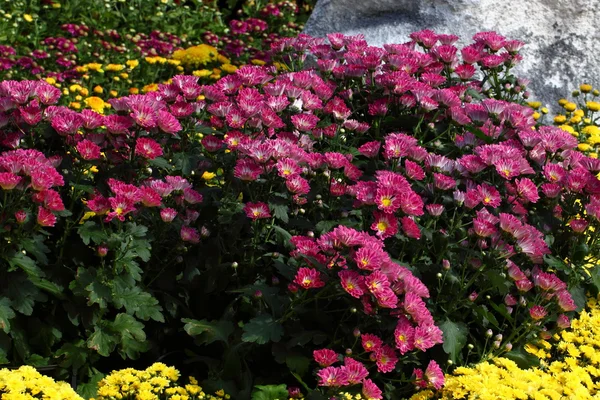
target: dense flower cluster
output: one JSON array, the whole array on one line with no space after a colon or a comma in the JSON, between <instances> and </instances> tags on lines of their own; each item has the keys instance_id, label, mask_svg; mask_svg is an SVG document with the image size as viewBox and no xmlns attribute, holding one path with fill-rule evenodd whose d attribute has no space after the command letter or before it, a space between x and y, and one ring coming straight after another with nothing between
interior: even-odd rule
<instances>
[{"instance_id":1,"label":"dense flower cluster","mask_svg":"<svg viewBox=\"0 0 600 400\"><path fill-rule=\"evenodd\" d=\"M84 400L71 387L67 382L57 382L50 378L39 373L35 368L28 366L23 366L15 370L3 369L0 370L0 397L3 399L26 400L42 399L65 400Z\"/></svg>"},{"instance_id":2,"label":"dense flower cluster","mask_svg":"<svg viewBox=\"0 0 600 400\"><path fill-rule=\"evenodd\" d=\"M228 399L231 397L221 390L213 394L206 394L195 378L189 376L189 384L183 385L177 384L180 374L178 370L161 363L155 363L143 371L130 368L114 371L99 382L96 400L132 399L141 400L213 400Z\"/></svg>"},{"instance_id":3,"label":"dense flower cluster","mask_svg":"<svg viewBox=\"0 0 600 400\"><path fill-rule=\"evenodd\" d=\"M599 392L598 379L600 375L598 352L600 348L600 310L597 299L588 300L587 309L571 322L571 327L547 340L540 339L536 345L530 345L527 350L542 358L540 368L520 369L515 362L504 358L494 359L490 362L482 362L471 368L459 367L452 374L447 376L447 382L439 397L434 397L432 392L423 392L414 396L413 399L429 399L433 398L452 399L557 399L566 398L579 400L596 398Z\"/></svg>"},{"instance_id":4,"label":"dense flower cluster","mask_svg":"<svg viewBox=\"0 0 600 400\"><path fill-rule=\"evenodd\" d=\"M0 245L14 279L32 281L31 303L46 301L65 312L64 329L80 341L60 348L65 366L73 365L73 352L95 360L118 352L123 358L136 358L157 342L179 343L184 328L200 345L225 346L227 356L206 360L212 371L250 378L255 369L281 380L294 377L332 397L342 391L373 399L410 395L416 386L433 392L442 389L447 362L465 364L513 352L539 334L550 335L562 331L593 279L581 269L597 251L595 232L600 228L600 161L579 151L577 138L557 127L538 126L532 109L520 104L526 84L509 74L522 44L489 31L477 34L472 45L460 49L454 45L458 37L423 31L412 34L410 43L370 47L363 38L331 34L327 41L303 36L273 41L268 57L278 65L245 65L208 86L199 74L177 75L138 94L109 99L87 97L83 111L61 105L61 91L47 81L4 81L0 86L0 172L3 212L0 218L8 241ZM180 50L171 66L219 61L218 48L202 45ZM1 327L11 336L9 321L25 319L34 311L21 306L21 295L1 286L7 316ZM85 63L81 74L128 73L149 66L129 59L121 64ZM234 20L230 26L233 36L264 29L264 24L254 20ZM144 379L156 379L147 396L169 390L172 379L145 371ZM148 55L148 65L169 64L168 57ZM117 385L104 383L105 396L117 397ZM37 224L23 224L37 208ZM130 369L113 379L137 377ZM80 317L73 311L74 303L86 310ZM303 64L310 52L314 69ZM78 86L72 92L84 96L86 88ZM160 374L173 372L158 365Z\"/></svg>"}]
</instances>

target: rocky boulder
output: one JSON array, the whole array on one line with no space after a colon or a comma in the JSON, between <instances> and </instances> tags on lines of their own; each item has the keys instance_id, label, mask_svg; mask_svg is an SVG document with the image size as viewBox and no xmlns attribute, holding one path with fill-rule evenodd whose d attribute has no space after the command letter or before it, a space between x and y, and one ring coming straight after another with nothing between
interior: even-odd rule
<instances>
[{"instance_id":1,"label":"rocky boulder","mask_svg":"<svg viewBox=\"0 0 600 400\"><path fill-rule=\"evenodd\" d=\"M381 46L387 43L402 43L408 41L410 33L424 29L431 29L437 33L454 34L461 37L460 45L468 44L475 33L483 31L495 31L509 38L523 41L527 44L521 51L523 60L516 70L517 75L531 80L530 89L533 98L553 107L557 99L567 95L581 83L586 82L598 87L600 83L600 33L596 24L600 19L600 0L540 0L518 1L476 0L319 0L305 28L305 33L319 37L335 31L350 35L363 34L370 45Z\"/></svg>"}]
</instances>

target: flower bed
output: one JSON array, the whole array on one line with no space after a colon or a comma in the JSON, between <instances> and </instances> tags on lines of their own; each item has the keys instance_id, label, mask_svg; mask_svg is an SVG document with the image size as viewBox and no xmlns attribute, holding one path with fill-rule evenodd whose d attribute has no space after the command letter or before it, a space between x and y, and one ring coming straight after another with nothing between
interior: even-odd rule
<instances>
[{"instance_id":1,"label":"flower bed","mask_svg":"<svg viewBox=\"0 0 600 400\"><path fill-rule=\"evenodd\" d=\"M443 395L444 371L492 359L529 363L533 340L561 333L585 303L586 293L598 291L598 272L589 262L596 254L600 206L599 160L582 152L577 139L561 128L542 125L534 111L526 105L526 82L511 75L523 44L490 32L476 34L474 43L461 49L453 46L458 37L426 31L413 33L409 43L370 48L362 38L331 34L327 41L304 36L273 40L263 60L223 72L227 47L196 44L138 60L80 64L76 86L57 88L61 80L7 80L0 82L0 194L2 223L0 301L0 363L52 365L54 376L80 383L80 393L91 397L101 381L99 397L138 396L137 387L120 381L159 378L144 395L189 396L175 387L175 371L159 363L144 372L131 369L102 379L108 371L138 363L145 366L158 359L187 369L186 375L206 377L204 393L226 393L233 398L365 397L369 399L410 397L418 387ZM88 94L137 71L140 83L154 70L147 93L109 98ZM256 21L231 23L231 35L245 35Z\"/></svg>"}]
</instances>

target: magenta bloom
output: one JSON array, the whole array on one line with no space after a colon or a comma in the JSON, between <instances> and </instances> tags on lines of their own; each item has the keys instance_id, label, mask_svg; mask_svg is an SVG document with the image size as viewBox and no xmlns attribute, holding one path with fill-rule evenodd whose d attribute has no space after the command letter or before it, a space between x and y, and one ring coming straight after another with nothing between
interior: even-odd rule
<instances>
[{"instance_id":1,"label":"magenta bloom","mask_svg":"<svg viewBox=\"0 0 600 400\"><path fill-rule=\"evenodd\" d=\"M195 228L184 226L183 225L180 231L180 236L183 242L189 242L194 244L199 243L200 239L200 236L198 232Z\"/></svg>"},{"instance_id":2,"label":"magenta bloom","mask_svg":"<svg viewBox=\"0 0 600 400\"><path fill-rule=\"evenodd\" d=\"M558 305L563 312L567 312L576 310L578 308L577 307L572 297L568 291L566 290L562 290L558 292L557 292L556 296Z\"/></svg>"},{"instance_id":3,"label":"magenta bloom","mask_svg":"<svg viewBox=\"0 0 600 400\"><path fill-rule=\"evenodd\" d=\"M320 272L315 269L303 267L299 269L293 282L305 289L318 288L325 286L325 282L322 281Z\"/></svg>"},{"instance_id":4,"label":"magenta bloom","mask_svg":"<svg viewBox=\"0 0 600 400\"><path fill-rule=\"evenodd\" d=\"M348 385L348 380L345 371L340 367L330 367L332 366L322 369L317 372L317 376L319 377L319 386L334 387L339 387Z\"/></svg>"},{"instance_id":5,"label":"magenta bloom","mask_svg":"<svg viewBox=\"0 0 600 400\"><path fill-rule=\"evenodd\" d=\"M37 222L40 226L45 227L52 227L55 225L56 221L56 217L52 212L47 209L43 207L39 207L38 209Z\"/></svg>"},{"instance_id":6,"label":"magenta bloom","mask_svg":"<svg viewBox=\"0 0 600 400\"><path fill-rule=\"evenodd\" d=\"M238 159L237 163L234 169L234 175L235 177L244 181L255 181L260 175L262 171L261 167L252 160L247 158L243 159Z\"/></svg>"},{"instance_id":7,"label":"magenta bloom","mask_svg":"<svg viewBox=\"0 0 600 400\"><path fill-rule=\"evenodd\" d=\"M382 399L382 392L371 379L364 379L363 384L362 393L365 398L370 399Z\"/></svg>"},{"instance_id":8,"label":"magenta bloom","mask_svg":"<svg viewBox=\"0 0 600 400\"><path fill-rule=\"evenodd\" d=\"M308 114L304 113L305 114L301 114L293 115L291 118L292 123L297 130L301 132L311 131L315 128L320 119L316 116L312 114Z\"/></svg>"},{"instance_id":9,"label":"magenta bloom","mask_svg":"<svg viewBox=\"0 0 600 400\"><path fill-rule=\"evenodd\" d=\"M366 157L370 158L374 158L378 156L380 149L381 145L381 141L372 141L364 144L358 148L359 152Z\"/></svg>"},{"instance_id":10,"label":"magenta bloom","mask_svg":"<svg viewBox=\"0 0 600 400\"><path fill-rule=\"evenodd\" d=\"M400 220L402 225L402 229L404 233L407 237L412 238L419 240L421 236L420 228L418 226L414 220L409 217L402 217Z\"/></svg>"},{"instance_id":11,"label":"magenta bloom","mask_svg":"<svg viewBox=\"0 0 600 400\"><path fill-rule=\"evenodd\" d=\"M382 339L377 336L373 334L362 334L361 337L361 342L363 349L367 352L374 352L378 350L382 345L383 343Z\"/></svg>"},{"instance_id":12,"label":"magenta bloom","mask_svg":"<svg viewBox=\"0 0 600 400\"><path fill-rule=\"evenodd\" d=\"M425 378L429 385L438 390L444 385L445 381L444 375L439 365L435 361L431 360L428 365L427 369L425 371Z\"/></svg>"},{"instance_id":13,"label":"magenta bloom","mask_svg":"<svg viewBox=\"0 0 600 400\"><path fill-rule=\"evenodd\" d=\"M395 367L398 360L395 350L391 347L386 345L382 345L375 353L376 364L378 372L387 373L393 371Z\"/></svg>"},{"instance_id":14,"label":"magenta bloom","mask_svg":"<svg viewBox=\"0 0 600 400\"><path fill-rule=\"evenodd\" d=\"M396 217L392 214L388 214L383 212L375 211L373 215L374 215L374 221L372 225L371 224L371 229L376 232L376 235L382 239L394 236L398 231L398 221Z\"/></svg>"},{"instance_id":15,"label":"magenta bloom","mask_svg":"<svg viewBox=\"0 0 600 400\"><path fill-rule=\"evenodd\" d=\"M81 156L85 160L92 160L99 159L101 155L101 148L95 143L87 139L85 139L80 142L76 145L77 150Z\"/></svg>"},{"instance_id":16,"label":"magenta bloom","mask_svg":"<svg viewBox=\"0 0 600 400\"><path fill-rule=\"evenodd\" d=\"M244 205L243 211L246 213L247 217L253 220L269 218L271 217L269 206L263 202L257 202L253 203L249 202Z\"/></svg>"},{"instance_id":17,"label":"magenta bloom","mask_svg":"<svg viewBox=\"0 0 600 400\"><path fill-rule=\"evenodd\" d=\"M406 317L402 316L399 321L394 332L394 336L396 344L396 348L399 350L400 354L404 355L405 353L414 349L414 336L415 330Z\"/></svg>"},{"instance_id":18,"label":"magenta bloom","mask_svg":"<svg viewBox=\"0 0 600 400\"><path fill-rule=\"evenodd\" d=\"M432 324L427 323L419 326L415 329L414 347L420 350L425 351L430 348L438 344L443 343L443 335L441 330L436 326Z\"/></svg>"},{"instance_id":19,"label":"magenta bloom","mask_svg":"<svg viewBox=\"0 0 600 400\"><path fill-rule=\"evenodd\" d=\"M345 365L341 367L345 373L349 384L352 385L357 384L363 381L369 374L369 373L365 366L360 362L350 357L346 357L344 361Z\"/></svg>"},{"instance_id":20,"label":"magenta bloom","mask_svg":"<svg viewBox=\"0 0 600 400\"><path fill-rule=\"evenodd\" d=\"M163 153L161 146L157 142L152 139L141 137L143 138L138 138L136 144L135 149L135 153L139 156L149 159L154 159L161 156Z\"/></svg>"},{"instance_id":21,"label":"magenta bloom","mask_svg":"<svg viewBox=\"0 0 600 400\"><path fill-rule=\"evenodd\" d=\"M571 322L569 318L569 317L564 314L561 314L557 319L557 326L562 329L566 329L571 327Z\"/></svg>"},{"instance_id":22,"label":"magenta bloom","mask_svg":"<svg viewBox=\"0 0 600 400\"><path fill-rule=\"evenodd\" d=\"M147 104L139 103L133 105L132 110L133 111L129 116L134 120L136 124L145 129L151 129L157 126L157 121L156 112L154 108Z\"/></svg>"},{"instance_id":23,"label":"magenta bloom","mask_svg":"<svg viewBox=\"0 0 600 400\"><path fill-rule=\"evenodd\" d=\"M0 187L4 190L11 190L15 188L19 183L22 179L22 177L18 175L14 174L10 172L0 172Z\"/></svg>"},{"instance_id":24,"label":"magenta bloom","mask_svg":"<svg viewBox=\"0 0 600 400\"><path fill-rule=\"evenodd\" d=\"M546 310L543 306L537 305L530 308L529 311L531 318L536 321L540 320L547 316L547 312Z\"/></svg>"},{"instance_id":25,"label":"magenta bloom","mask_svg":"<svg viewBox=\"0 0 600 400\"><path fill-rule=\"evenodd\" d=\"M322 367L328 367L339 361L339 355L334 351L330 349L321 349L313 351L313 357L316 362Z\"/></svg>"},{"instance_id":26,"label":"magenta bloom","mask_svg":"<svg viewBox=\"0 0 600 400\"><path fill-rule=\"evenodd\" d=\"M341 284L345 291L349 293L352 297L359 298L364 294L364 278L357 271L344 270L337 273L340 278Z\"/></svg>"},{"instance_id":27,"label":"magenta bloom","mask_svg":"<svg viewBox=\"0 0 600 400\"><path fill-rule=\"evenodd\" d=\"M161 209L160 214L162 220L167 223L172 222L177 215L177 211L175 209L171 208L163 208L165 209Z\"/></svg>"}]
</instances>

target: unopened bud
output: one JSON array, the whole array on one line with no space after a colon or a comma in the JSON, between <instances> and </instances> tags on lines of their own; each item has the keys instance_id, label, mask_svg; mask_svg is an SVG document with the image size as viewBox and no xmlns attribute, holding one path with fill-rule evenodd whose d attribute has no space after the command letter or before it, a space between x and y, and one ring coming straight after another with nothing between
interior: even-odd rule
<instances>
[{"instance_id":1,"label":"unopened bud","mask_svg":"<svg viewBox=\"0 0 600 400\"><path fill-rule=\"evenodd\" d=\"M348 356L352 355L352 349L348 348L345 350L345 354Z\"/></svg>"},{"instance_id":2,"label":"unopened bud","mask_svg":"<svg viewBox=\"0 0 600 400\"><path fill-rule=\"evenodd\" d=\"M353 331L353 336L355 337L359 337L361 334L360 330L357 328L356 327Z\"/></svg>"},{"instance_id":3,"label":"unopened bud","mask_svg":"<svg viewBox=\"0 0 600 400\"><path fill-rule=\"evenodd\" d=\"M239 264L236 262L232 262L231 265L231 267L235 269L238 268Z\"/></svg>"},{"instance_id":4,"label":"unopened bud","mask_svg":"<svg viewBox=\"0 0 600 400\"><path fill-rule=\"evenodd\" d=\"M492 337L493 333L494 332L490 329L488 329L485 334L487 338L488 336L488 338L491 337Z\"/></svg>"},{"instance_id":5,"label":"unopened bud","mask_svg":"<svg viewBox=\"0 0 600 400\"><path fill-rule=\"evenodd\" d=\"M107 246L105 245L101 245L97 247L97 252L98 256L103 257L105 257L107 254L109 250Z\"/></svg>"},{"instance_id":6,"label":"unopened bud","mask_svg":"<svg viewBox=\"0 0 600 400\"><path fill-rule=\"evenodd\" d=\"M450 264L449 260L445 259L442 262L442 268L446 270L449 270L450 268Z\"/></svg>"},{"instance_id":7,"label":"unopened bud","mask_svg":"<svg viewBox=\"0 0 600 400\"><path fill-rule=\"evenodd\" d=\"M507 351L511 351L513 346L510 342L506 344L505 345L505 350Z\"/></svg>"}]
</instances>

